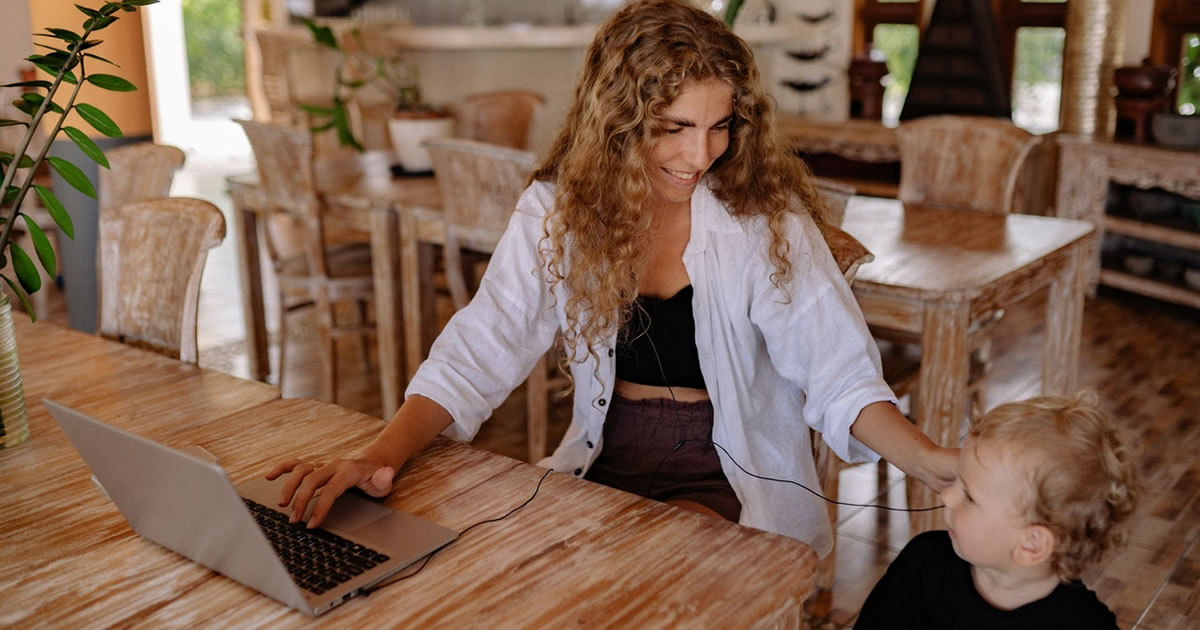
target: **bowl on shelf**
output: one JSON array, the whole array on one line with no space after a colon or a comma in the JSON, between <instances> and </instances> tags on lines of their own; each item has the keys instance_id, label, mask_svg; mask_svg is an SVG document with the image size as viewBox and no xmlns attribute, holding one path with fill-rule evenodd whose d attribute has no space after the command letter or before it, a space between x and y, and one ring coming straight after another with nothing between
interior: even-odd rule
<instances>
[{"instance_id":1,"label":"bowl on shelf","mask_svg":"<svg viewBox=\"0 0 1200 630\"><path fill-rule=\"evenodd\" d=\"M1132 189L1126 192L1126 203L1134 217L1145 220L1163 219L1175 213L1179 205L1178 200L1174 195L1160 190L1152 190Z\"/></svg>"},{"instance_id":2,"label":"bowl on shelf","mask_svg":"<svg viewBox=\"0 0 1200 630\"><path fill-rule=\"evenodd\" d=\"M1200 291L1200 267L1194 267L1184 270L1183 275L1183 280L1185 284L1193 290Z\"/></svg>"},{"instance_id":3,"label":"bowl on shelf","mask_svg":"<svg viewBox=\"0 0 1200 630\"><path fill-rule=\"evenodd\" d=\"M1200 115L1184 115L1175 113L1159 112L1152 117L1150 123L1152 135L1156 144L1170 148L1186 150L1200 150Z\"/></svg>"},{"instance_id":4,"label":"bowl on shelf","mask_svg":"<svg viewBox=\"0 0 1200 630\"><path fill-rule=\"evenodd\" d=\"M1123 258L1123 263L1126 270L1130 273L1137 276L1148 276L1153 271L1154 265L1154 258L1147 254L1126 254Z\"/></svg>"},{"instance_id":5,"label":"bowl on shelf","mask_svg":"<svg viewBox=\"0 0 1200 630\"><path fill-rule=\"evenodd\" d=\"M1174 67L1163 64L1153 64L1148 57L1142 65L1118 67L1114 71L1114 84L1121 96L1140 98L1153 98L1162 96L1173 87Z\"/></svg>"}]
</instances>

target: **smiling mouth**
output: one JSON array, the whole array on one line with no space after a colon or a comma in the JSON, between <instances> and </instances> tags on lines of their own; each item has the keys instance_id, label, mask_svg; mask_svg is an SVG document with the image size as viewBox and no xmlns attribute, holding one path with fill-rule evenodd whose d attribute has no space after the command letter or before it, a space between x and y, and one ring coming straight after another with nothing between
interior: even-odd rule
<instances>
[{"instance_id":1,"label":"smiling mouth","mask_svg":"<svg viewBox=\"0 0 1200 630\"><path fill-rule=\"evenodd\" d=\"M686 183L691 183L696 181L700 173L699 171L687 172L675 171L664 167L662 170L672 177Z\"/></svg>"}]
</instances>

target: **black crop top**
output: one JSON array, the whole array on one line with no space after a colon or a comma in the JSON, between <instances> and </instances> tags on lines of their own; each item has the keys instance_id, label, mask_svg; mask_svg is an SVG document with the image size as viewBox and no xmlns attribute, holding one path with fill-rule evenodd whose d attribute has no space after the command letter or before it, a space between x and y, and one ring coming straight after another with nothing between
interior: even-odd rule
<instances>
[{"instance_id":1,"label":"black crop top","mask_svg":"<svg viewBox=\"0 0 1200 630\"><path fill-rule=\"evenodd\" d=\"M693 287L689 284L672 297L664 299L642 296L637 298L631 318L619 335L616 356L616 378L630 382L653 386L683 387L705 389L704 378L699 365L698 350L695 341L695 323L692 308Z\"/></svg>"}]
</instances>

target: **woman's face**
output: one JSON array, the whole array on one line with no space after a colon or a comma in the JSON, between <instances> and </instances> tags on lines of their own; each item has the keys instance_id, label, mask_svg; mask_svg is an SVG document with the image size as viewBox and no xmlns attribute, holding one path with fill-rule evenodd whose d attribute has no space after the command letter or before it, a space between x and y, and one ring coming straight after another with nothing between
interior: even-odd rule
<instances>
[{"instance_id":1,"label":"woman's face","mask_svg":"<svg viewBox=\"0 0 1200 630\"><path fill-rule=\"evenodd\" d=\"M663 113L665 132L656 139L652 148L650 161L652 193L657 202L682 203L689 201L698 182L714 161L725 152L729 144L729 128L733 113L733 87L716 78L685 84L681 93Z\"/></svg>"}]
</instances>

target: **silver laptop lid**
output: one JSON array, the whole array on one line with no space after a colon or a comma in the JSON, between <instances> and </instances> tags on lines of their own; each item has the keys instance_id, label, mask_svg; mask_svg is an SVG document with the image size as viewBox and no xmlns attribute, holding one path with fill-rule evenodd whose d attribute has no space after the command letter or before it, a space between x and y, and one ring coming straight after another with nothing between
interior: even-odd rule
<instances>
[{"instance_id":1,"label":"silver laptop lid","mask_svg":"<svg viewBox=\"0 0 1200 630\"><path fill-rule=\"evenodd\" d=\"M420 518L371 504L375 510L387 509L418 540L419 550L408 544L401 554L360 578L318 596L299 589L246 506L240 494L218 464L116 428L50 400L43 401L126 520L138 534L287 605L310 614L319 614L348 598L359 589L383 579L455 538L455 532ZM393 519L377 519L361 527L366 534ZM274 505L256 496L263 505ZM393 528L388 538L396 536Z\"/></svg>"}]
</instances>

